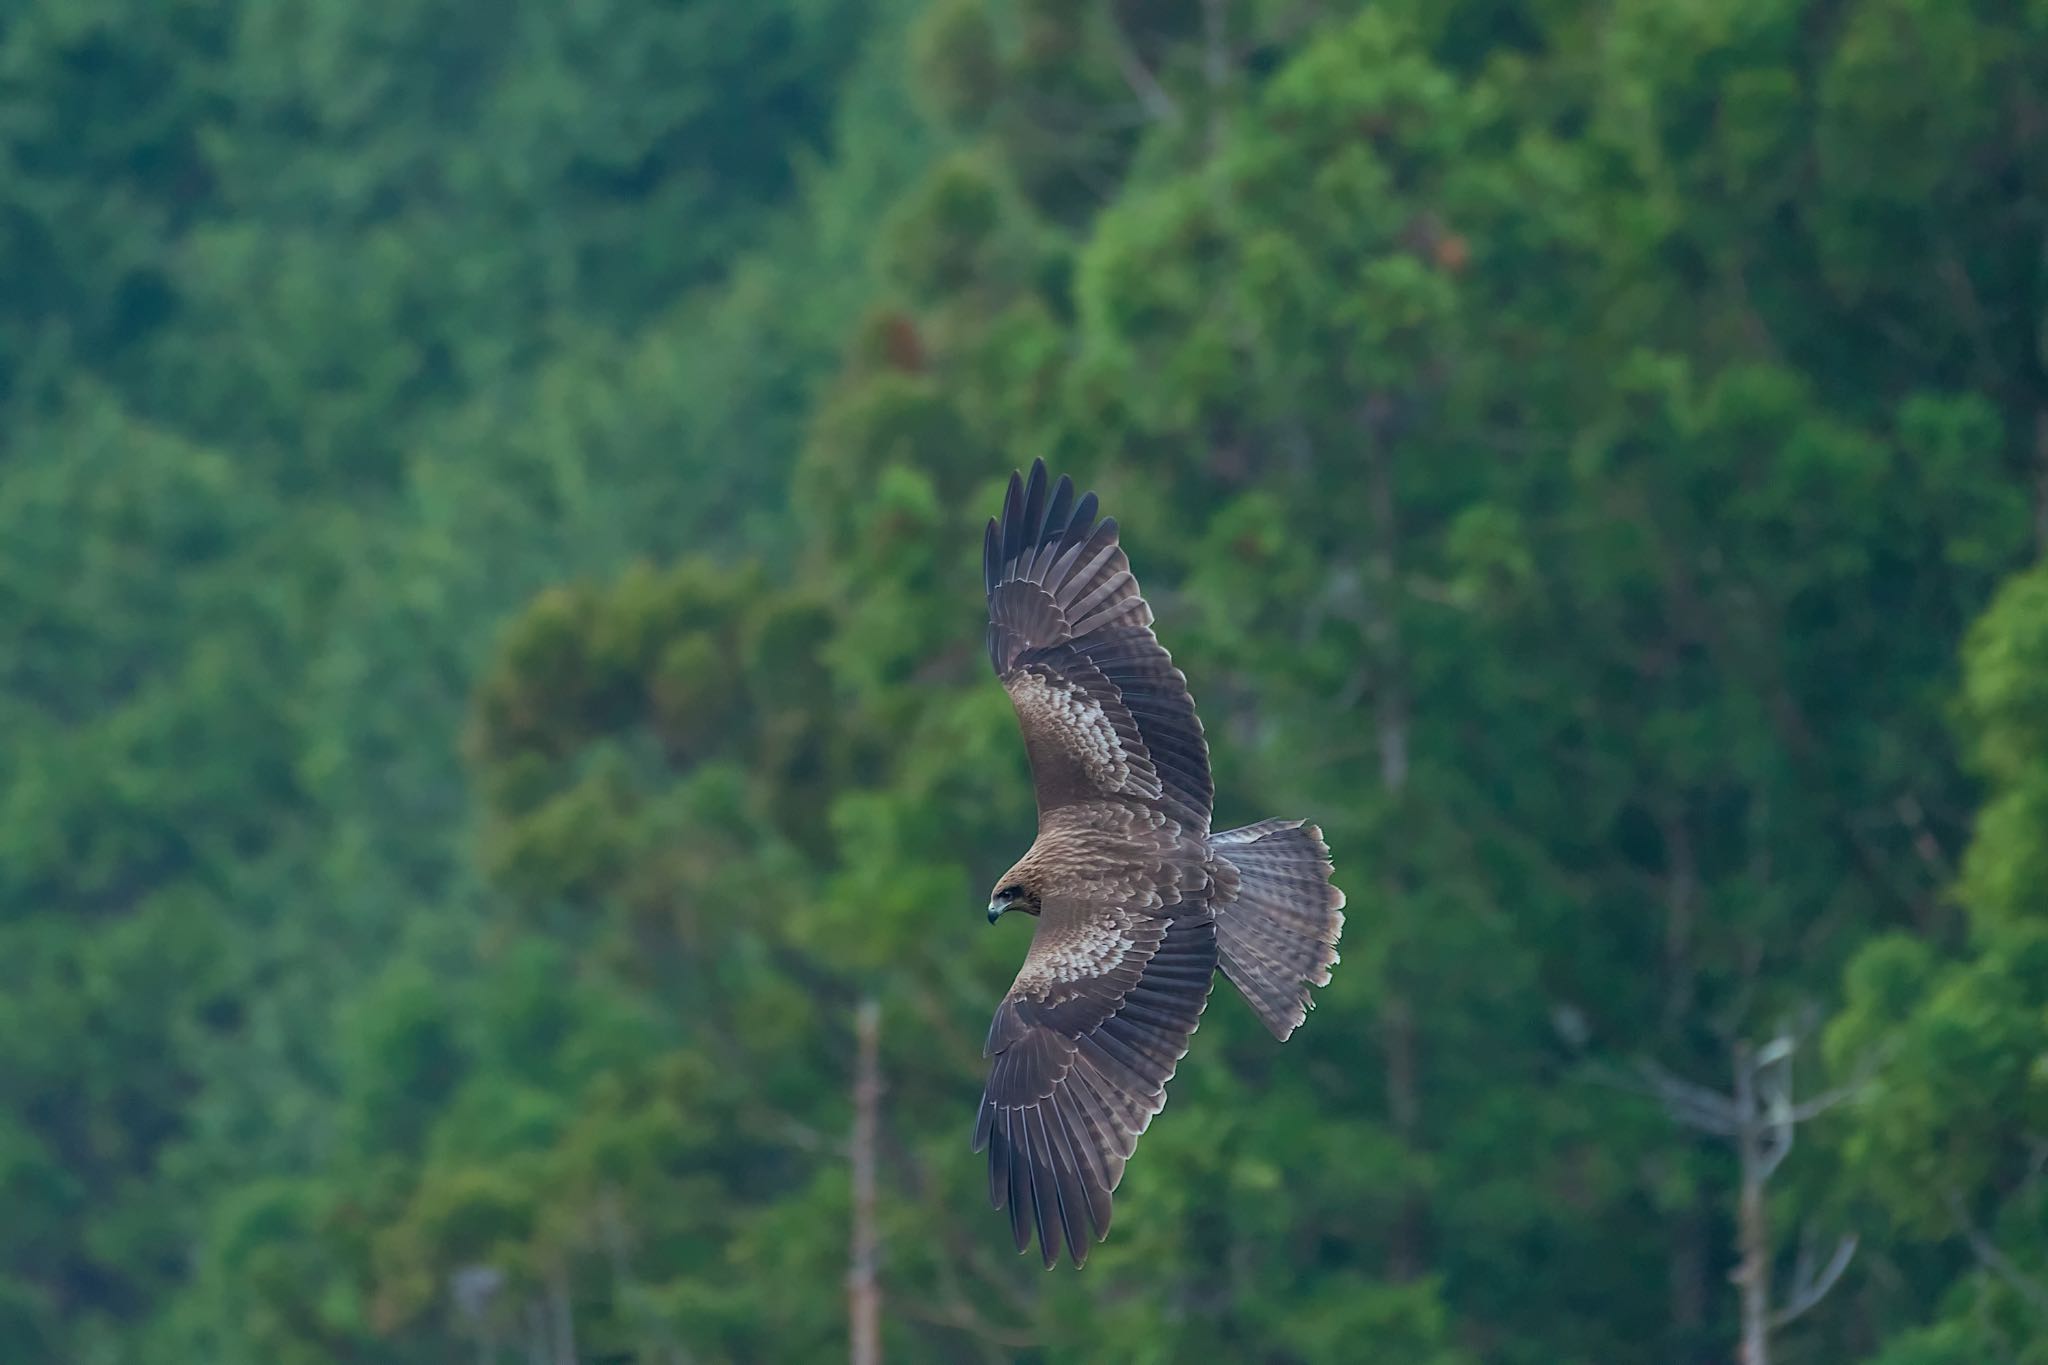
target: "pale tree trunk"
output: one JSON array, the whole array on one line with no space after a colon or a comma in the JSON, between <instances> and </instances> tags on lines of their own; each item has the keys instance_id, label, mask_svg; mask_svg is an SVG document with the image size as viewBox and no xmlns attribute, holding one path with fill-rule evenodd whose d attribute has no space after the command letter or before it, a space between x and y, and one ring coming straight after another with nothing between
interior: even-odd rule
<instances>
[{"instance_id":1,"label":"pale tree trunk","mask_svg":"<svg viewBox=\"0 0 2048 1365\"><path fill-rule=\"evenodd\" d=\"M547 1316L545 1307L537 1301L526 1305L525 1315L527 1331L526 1336L527 1355L530 1365L550 1365L550 1351Z\"/></svg>"},{"instance_id":2,"label":"pale tree trunk","mask_svg":"<svg viewBox=\"0 0 2048 1365\"><path fill-rule=\"evenodd\" d=\"M878 1121L881 1087L879 1067L879 1007L871 997L860 1002L856 1015L857 1064L854 1091L854 1121L850 1148L852 1211L848 1277L850 1365L881 1365L880 1333L879 1242L876 1211Z\"/></svg>"},{"instance_id":3,"label":"pale tree trunk","mask_svg":"<svg viewBox=\"0 0 2048 1365\"><path fill-rule=\"evenodd\" d=\"M1770 1291L1770 1242L1764 1198L1766 1152L1762 1117L1758 1112L1753 1055L1747 1044L1738 1044L1735 1050L1734 1086L1735 1133L1740 1185L1738 1200L1738 1266L1732 1277L1740 1292L1741 1326L1739 1365L1769 1365Z\"/></svg>"},{"instance_id":4,"label":"pale tree trunk","mask_svg":"<svg viewBox=\"0 0 2048 1365\"><path fill-rule=\"evenodd\" d=\"M550 1316L552 1320L554 1358L557 1365L578 1365L573 1306L567 1266L558 1262L550 1272L549 1285Z\"/></svg>"},{"instance_id":5,"label":"pale tree trunk","mask_svg":"<svg viewBox=\"0 0 2048 1365\"><path fill-rule=\"evenodd\" d=\"M1802 1232L1797 1258L1784 1288L1783 1306L1773 1310L1773 1248L1766 1194L1771 1179L1793 1148L1797 1128L1856 1094L1867 1081L1867 1071L1843 1087L1798 1102L1791 1071L1797 1044L1792 1034L1782 1034L1758 1049L1742 1041L1732 1047L1733 1090L1724 1094L1687 1081L1649 1062L1643 1065L1644 1090L1660 1099L1674 1118L1686 1126L1727 1140L1735 1150L1738 1168L1736 1267L1729 1278L1739 1291L1740 1326L1737 1365L1769 1365L1772 1333L1798 1320L1818 1304L1839 1281L1853 1257L1859 1240L1854 1234L1841 1237L1825 1264L1818 1259L1814 1242Z\"/></svg>"}]
</instances>

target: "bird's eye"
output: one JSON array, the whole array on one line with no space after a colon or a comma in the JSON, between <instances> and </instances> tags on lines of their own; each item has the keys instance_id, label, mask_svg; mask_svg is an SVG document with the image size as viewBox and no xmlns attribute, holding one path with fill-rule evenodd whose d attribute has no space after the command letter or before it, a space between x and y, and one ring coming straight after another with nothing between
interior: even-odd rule
<instances>
[{"instance_id":1,"label":"bird's eye","mask_svg":"<svg viewBox=\"0 0 2048 1365\"><path fill-rule=\"evenodd\" d=\"M1009 901L1017 899L1021 892L1021 888L1013 886L1002 889L999 893L999 899Z\"/></svg>"}]
</instances>

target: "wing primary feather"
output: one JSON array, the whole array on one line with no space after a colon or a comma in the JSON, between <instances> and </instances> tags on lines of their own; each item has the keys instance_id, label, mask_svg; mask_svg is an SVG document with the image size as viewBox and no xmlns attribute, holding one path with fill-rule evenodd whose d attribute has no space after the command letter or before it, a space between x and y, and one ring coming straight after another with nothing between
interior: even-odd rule
<instances>
[{"instance_id":1,"label":"wing primary feather","mask_svg":"<svg viewBox=\"0 0 2048 1365\"><path fill-rule=\"evenodd\" d=\"M1029 1147L1021 1148L1018 1140L1022 1131L1016 1108L1005 1108L1005 1125L1008 1163L1007 1178L1008 1209L1015 1248L1020 1254L1029 1247L1029 1234L1026 1183L1028 1179Z\"/></svg>"},{"instance_id":2,"label":"wing primary feather","mask_svg":"<svg viewBox=\"0 0 2048 1365\"><path fill-rule=\"evenodd\" d=\"M1008 1186L1007 1123L1006 1117L992 1101L988 1101L991 1123L989 1146L990 1159L988 1169L990 1203L996 1210L1005 1209Z\"/></svg>"},{"instance_id":3,"label":"wing primary feather","mask_svg":"<svg viewBox=\"0 0 2048 1365\"><path fill-rule=\"evenodd\" d=\"M1120 1168L1112 1171L1113 1149L1108 1133L1111 1121L1106 1107L1093 1097L1093 1082L1085 1082L1071 1089L1078 1101L1068 1123L1067 1134L1087 1202L1096 1241L1106 1236L1111 1214L1111 1191L1120 1180Z\"/></svg>"},{"instance_id":4,"label":"wing primary feather","mask_svg":"<svg viewBox=\"0 0 2048 1365\"><path fill-rule=\"evenodd\" d=\"M1020 539L1025 542L1019 548L1026 564L1037 549L1037 537L1041 534L1046 503L1047 475L1043 459L1034 460L1026 483L1024 501L1020 519ZM1027 577L1018 566L1013 568L1014 577Z\"/></svg>"},{"instance_id":5,"label":"wing primary feather","mask_svg":"<svg viewBox=\"0 0 2048 1365\"><path fill-rule=\"evenodd\" d=\"M1070 514L1066 529L1054 549L1043 580L1048 592L1056 592L1078 560L1094 529L1098 503L1095 493L1089 492L1082 495Z\"/></svg>"},{"instance_id":6,"label":"wing primary feather","mask_svg":"<svg viewBox=\"0 0 2048 1365\"><path fill-rule=\"evenodd\" d=\"M1090 1145L1097 1176L1106 1194L1118 1183L1117 1174L1111 1170L1112 1159L1126 1158L1131 1150L1128 1134L1116 1115L1116 1106L1104 1096L1110 1082L1097 1074L1091 1065L1076 1068L1074 1074L1082 1082L1073 1090L1083 1101L1078 1108L1091 1141Z\"/></svg>"},{"instance_id":7,"label":"wing primary feather","mask_svg":"<svg viewBox=\"0 0 2048 1365\"><path fill-rule=\"evenodd\" d=\"M1104 1099L1110 1099L1112 1091L1119 1094L1135 1094L1143 1092L1150 1083L1145 1073L1133 1068L1124 1056L1104 1045L1103 1036L1099 1029L1081 1036L1077 1041L1104 1083Z\"/></svg>"},{"instance_id":8,"label":"wing primary feather","mask_svg":"<svg viewBox=\"0 0 2048 1365\"><path fill-rule=\"evenodd\" d=\"M1133 1077L1152 1081L1150 1074L1156 1067L1156 1060L1144 1056L1114 1032L1106 1028L1099 1028L1087 1036L1092 1043Z\"/></svg>"},{"instance_id":9,"label":"wing primary feather","mask_svg":"<svg viewBox=\"0 0 2048 1365\"><path fill-rule=\"evenodd\" d=\"M1020 1252L1028 1251L1033 1234L1040 1234L1041 1246L1044 1215L1038 1182L1038 1160L1031 1132L1031 1114L1029 1108L1019 1107L1015 1125L1019 1141L1018 1166L1022 1174L1022 1188L1025 1197L1019 1207L1024 1217L1023 1227L1018 1246Z\"/></svg>"},{"instance_id":10,"label":"wing primary feather","mask_svg":"<svg viewBox=\"0 0 2048 1365\"><path fill-rule=\"evenodd\" d=\"M1074 583L1086 584L1094 578L1114 556L1119 548L1112 534L1104 543L1098 545L1101 527L1097 526L1097 535L1070 553L1074 556L1074 564L1059 576L1058 589L1053 591L1056 599L1064 598L1067 585Z\"/></svg>"},{"instance_id":11,"label":"wing primary feather","mask_svg":"<svg viewBox=\"0 0 2048 1365\"><path fill-rule=\"evenodd\" d=\"M1054 1108L1048 1121L1049 1143L1055 1159L1062 1228L1070 1258L1077 1268L1085 1263L1090 1240L1089 1221L1092 1217L1092 1209L1086 1194L1086 1178L1076 1151L1070 1124L1062 1110Z\"/></svg>"},{"instance_id":12,"label":"wing primary feather","mask_svg":"<svg viewBox=\"0 0 2048 1365\"><path fill-rule=\"evenodd\" d=\"M1095 525L1099 504L1097 495L1090 490L1079 497L1070 514L1067 526L1059 543L1058 550L1062 554L1085 541Z\"/></svg>"},{"instance_id":13,"label":"wing primary feather","mask_svg":"<svg viewBox=\"0 0 2048 1365\"><path fill-rule=\"evenodd\" d=\"M1042 580L1050 566L1067 529L1074 498L1074 485L1068 476L1062 475L1055 486L1035 543L1028 568L1021 576L1037 581Z\"/></svg>"},{"instance_id":14,"label":"wing primary feather","mask_svg":"<svg viewBox=\"0 0 2048 1365\"><path fill-rule=\"evenodd\" d=\"M1127 569L1112 575L1089 593L1085 599L1064 608L1077 637L1084 636L1088 633L1080 628L1083 619L1109 603L1118 600L1113 595L1128 592L1135 592L1135 578Z\"/></svg>"},{"instance_id":15,"label":"wing primary feather","mask_svg":"<svg viewBox=\"0 0 2048 1365\"><path fill-rule=\"evenodd\" d=\"M1029 1164L1033 1218L1045 1269L1051 1269L1057 1263L1060 1242L1056 1220L1058 1195L1052 1164L1045 1137L1041 1102L1030 1107L1025 1113L1023 1127L1031 1153ZM1031 1130L1035 1122L1039 1128L1035 1137Z\"/></svg>"},{"instance_id":16,"label":"wing primary feather","mask_svg":"<svg viewBox=\"0 0 2048 1365\"><path fill-rule=\"evenodd\" d=\"M1051 1269L1057 1255L1048 1236L1048 1231L1065 1244L1070 1257L1077 1265L1085 1254L1077 1223L1080 1213L1079 1206L1069 1209L1069 1189L1072 1183L1068 1162L1055 1135L1061 1123L1056 1110L1048 1116L1049 1100L1036 1107L1034 1112L1038 1130L1036 1145L1042 1154L1045 1179L1050 1188L1054 1217L1049 1226L1041 1229L1041 1240L1046 1249L1046 1266Z\"/></svg>"},{"instance_id":17,"label":"wing primary feather","mask_svg":"<svg viewBox=\"0 0 2048 1365\"><path fill-rule=\"evenodd\" d=\"M1001 521L1002 544L1001 549L1002 563L1005 567L1013 561L1021 547L1024 532L1022 522L1023 486L1021 476L1013 470L1006 492Z\"/></svg>"},{"instance_id":18,"label":"wing primary feather","mask_svg":"<svg viewBox=\"0 0 2048 1365\"><path fill-rule=\"evenodd\" d=\"M1109 1039L1150 1060L1155 1068L1161 1063L1178 1061L1180 1040L1176 1035L1182 1028L1178 1025L1161 1026L1138 1019L1127 1003L1097 1030L1094 1036L1099 1040Z\"/></svg>"},{"instance_id":19,"label":"wing primary feather","mask_svg":"<svg viewBox=\"0 0 2048 1365\"><path fill-rule=\"evenodd\" d=\"M1172 1010L1150 1002L1142 1002L1134 995L1128 998L1118 1012L1118 1018L1130 1020L1138 1024L1154 1026L1162 1036L1168 1036L1172 1030L1186 1029L1187 1020Z\"/></svg>"},{"instance_id":20,"label":"wing primary feather","mask_svg":"<svg viewBox=\"0 0 2048 1365\"><path fill-rule=\"evenodd\" d=\"M984 575L986 592L993 594L1000 580L1001 567L999 552L998 525L995 519L991 517L986 526L984 540Z\"/></svg>"},{"instance_id":21,"label":"wing primary feather","mask_svg":"<svg viewBox=\"0 0 2048 1365\"><path fill-rule=\"evenodd\" d=\"M1153 1111L1148 1102L1137 1098L1142 1092L1105 1068L1094 1058L1090 1059L1096 1073L1093 1089L1100 1107L1112 1126L1104 1131L1104 1138L1115 1145L1104 1149L1127 1161L1133 1155L1137 1135L1143 1132Z\"/></svg>"}]
</instances>

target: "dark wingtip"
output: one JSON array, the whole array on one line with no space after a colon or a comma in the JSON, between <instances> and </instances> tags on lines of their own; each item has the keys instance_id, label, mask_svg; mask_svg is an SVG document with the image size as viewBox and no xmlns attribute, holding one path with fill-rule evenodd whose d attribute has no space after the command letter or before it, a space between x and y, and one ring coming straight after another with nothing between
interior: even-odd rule
<instances>
[{"instance_id":1,"label":"dark wingtip","mask_svg":"<svg viewBox=\"0 0 2048 1365\"><path fill-rule=\"evenodd\" d=\"M1019 521L1019 549L1026 557L1035 552L1042 529L1047 500L1047 471L1042 459L1034 460L1025 488L1023 504Z\"/></svg>"},{"instance_id":2,"label":"dark wingtip","mask_svg":"<svg viewBox=\"0 0 2048 1365\"><path fill-rule=\"evenodd\" d=\"M1014 1245L1020 1253L1028 1249L1030 1242L1030 1213L1026 1203L1030 1195L1028 1149L1019 1139L1021 1135L1016 1123L1015 1110L1005 1113L1005 1145L1008 1169L1007 1196Z\"/></svg>"},{"instance_id":3,"label":"dark wingtip","mask_svg":"<svg viewBox=\"0 0 2048 1365\"><path fill-rule=\"evenodd\" d=\"M1021 474L1013 470L1007 486L1000 521L999 564L1009 563L1021 546L1022 535L1021 514L1024 499L1024 487Z\"/></svg>"},{"instance_id":4,"label":"dark wingtip","mask_svg":"<svg viewBox=\"0 0 2048 1365\"><path fill-rule=\"evenodd\" d=\"M1074 503L1075 487L1070 477L1062 475L1055 485L1042 522L1037 532L1037 547L1041 553L1050 545L1058 542L1069 526Z\"/></svg>"},{"instance_id":5,"label":"dark wingtip","mask_svg":"<svg viewBox=\"0 0 2048 1365\"><path fill-rule=\"evenodd\" d=\"M1042 1187L1041 1168L1046 1157L1036 1150L1037 1145L1031 1133L1031 1111L1027 1111L1018 1128L1022 1140L1021 1149L1031 1206L1030 1226L1022 1236L1028 1246L1030 1233L1035 1231L1046 1267L1050 1268L1058 1255L1058 1241L1049 1226L1046 1193Z\"/></svg>"},{"instance_id":6,"label":"dark wingtip","mask_svg":"<svg viewBox=\"0 0 2048 1365\"><path fill-rule=\"evenodd\" d=\"M1086 539L1094 528L1098 504L1097 495L1091 491L1083 494L1070 511L1066 527L1052 553L1055 559Z\"/></svg>"},{"instance_id":7,"label":"dark wingtip","mask_svg":"<svg viewBox=\"0 0 2048 1365\"><path fill-rule=\"evenodd\" d=\"M1028 471L1011 471L1001 511L984 538L984 588L991 593L1006 577L1037 578L1058 556L1090 536L1097 528L1098 496L1092 491L1080 492L1072 477L1064 474L1052 481L1044 458L1035 457Z\"/></svg>"},{"instance_id":8,"label":"dark wingtip","mask_svg":"<svg viewBox=\"0 0 2048 1365\"><path fill-rule=\"evenodd\" d=\"M978 1154L987 1148L992 1126L993 1111L991 1105L985 1097L982 1103L977 1109L976 1118L973 1129L971 1151Z\"/></svg>"}]
</instances>

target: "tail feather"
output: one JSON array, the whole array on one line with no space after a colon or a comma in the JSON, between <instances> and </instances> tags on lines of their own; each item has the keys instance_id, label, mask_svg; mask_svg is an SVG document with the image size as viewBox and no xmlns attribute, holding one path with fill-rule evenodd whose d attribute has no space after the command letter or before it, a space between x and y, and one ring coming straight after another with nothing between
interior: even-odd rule
<instances>
[{"instance_id":1,"label":"tail feather","mask_svg":"<svg viewBox=\"0 0 2048 1365\"><path fill-rule=\"evenodd\" d=\"M1332 864L1318 827L1304 821L1279 819L1211 835L1208 846L1220 862L1215 911L1217 945L1223 971L1277 1039L1285 1042L1313 1005L1309 988L1328 984L1343 926L1344 893L1331 883Z\"/></svg>"}]
</instances>

